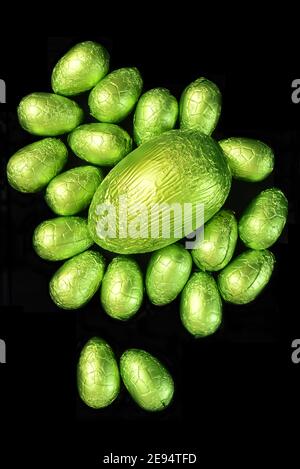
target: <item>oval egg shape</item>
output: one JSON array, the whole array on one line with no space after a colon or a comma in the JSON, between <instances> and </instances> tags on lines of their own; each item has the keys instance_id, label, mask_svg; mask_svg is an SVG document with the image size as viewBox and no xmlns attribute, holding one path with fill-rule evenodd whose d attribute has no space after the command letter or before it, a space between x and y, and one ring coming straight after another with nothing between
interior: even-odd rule
<instances>
[{"instance_id":1,"label":"oval egg shape","mask_svg":"<svg viewBox=\"0 0 300 469\"><path fill-rule=\"evenodd\" d=\"M53 276L50 282L49 289L51 298L57 306L63 309L77 309L89 302L99 288L104 274L105 262L103 256L97 252L88 250L73 257L64 263Z\"/></svg>"},{"instance_id":2,"label":"oval egg shape","mask_svg":"<svg viewBox=\"0 0 300 469\"><path fill-rule=\"evenodd\" d=\"M21 100L17 110L20 125L23 129L32 134L42 136L57 136L71 131L81 123L83 119L83 111L76 102L62 96L51 93L37 92L28 95Z\"/></svg>"},{"instance_id":3,"label":"oval egg shape","mask_svg":"<svg viewBox=\"0 0 300 469\"><path fill-rule=\"evenodd\" d=\"M277 241L281 234L286 223L288 212L288 201L282 191L276 188L271 188L263 191L256 197L253 199L245 210L239 222L239 234L241 239L246 246L253 249L265 249L270 247Z\"/></svg>"},{"instance_id":4,"label":"oval egg shape","mask_svg":"<svg viewBox=\"0 0 300 469\"><path fill-rule=\"evenodd\" d=\"M42 258L50 261L54 261L67 259L88 249L93 243L88 230L86 219L79 217L72 216L70 217L59 217L44 221L35 229L33 237L33 246L37 254Z\"/></svg>"},{"instance_id":5,"label":"oval egg shape","mask_svg":"<svg viewBox=\"0 0 300 469\"><path fill-rule=\"evenodd\" d=\"M85 91L89 90L93 87L108 73L109 67L109 54L103 46L93 41L85 41L75 45L58 61L53 70L51 80L52 88L55 93L67 96L76 95Z\"/></svg>"},{"instance_id":6,"label":"oval egg shape","mask_svg":"<svg viewBox=\"0 0 300 469\"><path fill-rule=\"evenodd\" d=\"M264 180L273 171L274 165L274 155L272 149L264 143L258 140L247 138L239 138L234 137L218 141L223 150L234 178L250 182L256 182Z\"/></svg>"},{"instance_id":7,"label":"oval egg shape","mask_svg":"<svg viewBox=\"0 0 300 469\"><path fill-rule=\"evenodd\" d=\"M93 164L103 166L112 166L117 163L132 150L132 139L126 131L117 125L102 123L93 123L91 124L85 124L80 126L70 133L68 140L69 145L75 154L80 158Z\"/></svg>"},{"instance_id":8,"label":"oval egg shape","mask_svg":"<svg viewBox=\"0 0 300 469\"><path fill-rule=\"evenodd\" d=\"M45 195L45 200L52 211L58 215L67 216L74 215L88 207L96 190L100 184L103 178L101 170L92 166L83 166L71 169L57 176L51 181L47 187Z\"/></svg>"},{"instance_id":9,"label":"oval egg shape","mask_svg":"<svg viewBox=\"0 0 300 469\"><path fill-rule=\"evenodd\" d=\"M124 119L133 109L141 93L143 84L142 78L137 68L133 67L121 68L110 73L97 84L90 93L88 102L91 115L101 122L113 123L117 123Z\"/></svg>"},{"instance_id":10,"label":"oval egg shape","mask_svg":"<svg viewBox=\"0 0 300 469\"><path fill-rule=\"evenodd\" d=\"M164 132L173 129L177 120L178 112L178 104L176 98L172 95L168 89L162 88L154 88L143 94L140 98L137 105L134 116L134 139L138 146L139 145Z\"/></svg>"},{"instance_id":11,"label":"oval egg shape","mask_svg":"<svg viewBox=\"0 0 300 469\"><path fill-rule=\"evenodd\" d=\"M103 248L116 253L127 254L150 252L171 244L189 234L213 216L223 205L228 195L231 184L231 174L221 148L211 137L194 131L171 130L145 143L133 151L119 162L104 179L94 196L89 211L89 228L94 241Z\"/></svg>"},{"instance_id":12,"label":"oval egg shape","mask_svg":"<svg viewBox=\"0 0 300 469\"><path fill-rule=\"evenodd\" d=\"M106 313L114 319L126 320L132 317L140 308L143 298L143 280L141 271L136 261L130 258L124 257L115 257L108 266L103 279L101 289L101 303Z\"/></svg>"},{"instance_id":13,"label":"oval egg shape","mask_svg":"<svg viewBox=\"0 0 300 469\"><path fill-rule=\"evenodd\" d=\"M221 210L208 221L204 226L204 237L191 252L193 260L197 267L204 271L217 271L222 269L228 264L232 257L237 243L238 233L237 222L233 212L229 210Z\"/></svg>"},{"instance_id":14,"label":"oval egg shape","mask_svg":"<svg viewBox=\"0 0 300 469\"><path fill-rule=\"evenodd\" d=\"M212 276L205 272L195 272L188 281L181 295L180 312L181 320L184 326L190 333L196 337L204 337L213 334L220 326L222 319L222 303L216 283Z\"/></svg>"},{"instance_id":15,"label":"oval egg shape","mask_svg":"<svg viewBox=\"0 0 300 469\"><path fill-rule=\"evenodd\" d=\"M146 273L146 288L148 296L151 302L156 305L166 305L174 300L182 290L190 275L192 267L192 259L190 253L179 244L172 244L154 252L151 256Z\"/></svg>"},{"instance_id":16,"label":"oval egg shape","mask_svg":"<svg viewBox=\"0 0 300 469\"><path fill-rule=\"evenodd\" d=\"M275 257L269 250L262 250L258 251L254 250L248 250L236 257L236 258L221 271L218 277L218 285L221 295L225 301L237 304L245 304L254 300L264 288L269 281L273 271L275 263Z\"/></svg>"},{"instance_id":17,"label":"oval egg shape","mask_svg":"<svg viewBox=\"0 0 300 469\"><path fill-rule=\"evenodd\" d=\"M85 345L81 351L77 367L77 384L79 395L83 402L88 406L95 409L100 409L109 406L118 396L120 388L120 376L118 366L113 351L106 341L98 337L92 337Z\"/></svg>"},{"instance_id":18,"label":"oval egg shape","mask_svg":"<svg viewBox=\"0 0 300 469\"><path fill-rule=\"evenodd\" d=\"M52 138L46 138L28 145L17 151L9 160L7 166L7 176L9 184L15 189L21 192L28 193L33 193L42 190L63 168L67 160L68 152L66 147L60 139Z\"/></svg>"},{"instance_id":19,"label":"oval egg shape","mask_svg":"<svg viewBox=\"0 0 300 469\"><path fill-rule=\"evenodd\" d=\"M120 373L125 386L131 396L138 406L147 411L159 411L163 410L171 403L174 392L174 383L170 374L160 361L149 353L143 350L135 349L129 349L122 354L120 361Z\"/></svg>"},{"instance_id":20,"label":"oval egg shape","mask_svg":"<svg viewBox=\"0 0 300 469\"><path fill-rule=\"evenodd\" d=\"M211 134L215 128L218 122L220 116L221 110L222 97L219 89L215 83L203 77L200 77L185 88L180 99L179 110L180 128L197 130L207 135Z\"/></svg>"}]
</instances>

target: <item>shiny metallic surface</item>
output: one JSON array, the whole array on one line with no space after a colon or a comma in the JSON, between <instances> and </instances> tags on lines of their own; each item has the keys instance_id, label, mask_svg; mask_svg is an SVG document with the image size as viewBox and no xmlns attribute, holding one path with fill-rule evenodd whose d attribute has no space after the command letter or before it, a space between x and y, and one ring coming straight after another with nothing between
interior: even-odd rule
<instances>
[{"instance_id":1,"label":"shiny metallic surface","mask_svg":"<svg viewBox=\"0 0 300 469\"><path fill-rule=\"evenodd\" d=\"M23 98L20 103L17 110L20 125L23 129L32 134L42 136L57 136L69 132L79 125L83 119L83 111L76 102L68 98L51 93L39 92L27 95Z\"/></svg>"},{"instance_id":2,"label":"shiny metallic surface","mask_svg":"<svg viewBox=\"0 0 300 469\"><path fill-rule=\"evenodd\" d=\"M59 217L44 221L35 229L33 237L33 246L37 254L42 258L50 261L65 260L88 249L93 243L88 231L87 223L86 219L79 217L72 216L68 217Z\"/></svg>"},{"instance_id":3,"label":"shiny metallic surface","mask_svg":"<svg viewBox=\"0 0 300 469\"><path fill-rule=\"evenodd\" d=\"M171 402L174 392L174 383L170 374L160 361L149 353L138 349L129 349L122 354L120 362L120 371L122 379L126 388L135 402L143 409L147 411L160 411L165 409Z\"/></svg>"},{"instance_id":4,"label":"shiny metallic surface","mask_svg":"<svg viewBox=\"0 0 300 469\"><path fill-rule=\"evenodd\" d=\"M204 337L213 334L220 326L222 319L222 303L215 280L211 275L205 272L195 272L188 281L181 295L180 312L181 320L184 326L190 333L196 337Z\"/></svg>"},{"instance_id":5,"label":"shiny metallic surface","mask_svg":"<svg viewBox=\"0 0 300 469\"><path fill-rule=\"evenodd\" d=\"M237 243L238 233L237 222L233 212L229 210L221 210L208 221L204 226L204 239L200 241L197 247L191 251L193 260L197 267L204 271L217 271L222 269L228 264L232 257Z\"/></svg>"},{"instance_id":6,"label":"shiny metallic surface","mask_svg":"<svg viewBox=\"0 0 300 469\"><path fill-rule=\"evenodd\" d=\"M98 337L93 337L86 343L81 352L77 368L77 385L79 394L83 402L88 406L95 409L99 409L104 408L111 404L118 396L120 388L120 378L118 366L113 352L110 346L102 339Z\"/></svg>"},{"instance_id":7,"label":"shiny metallic surface","mask_svg":"<svg viewBox=\"0 0 300 469\"><path fill-rule=\"evenodd\" d=\"M234 178L250 182L256 182L261 181L267 177L273 170L274 166L274 155L272 149L264 143L258 140L247 138L239 138L234 137L218 141L223 150Z\"/></svg>"},{"instance_id":8,"label":"shiny metallic surface","mask_svg":"<svg viewBox=\"0 0 300 469\"><path fill-rule=\"evenodd\" d=\"M93 164L103 166L112 166L117 163L132 150L132 140L129 134L123 129L117 125L104 123L94 123L90 124L85 124L80 126L68 135L68 143L75 154L80 158Z\"/></svg>"},{"instance_id":9,"label":"shiny metallic surface","mask_svg":"<svg viewBox=\"0 0 300 469\"><path fill-rule=\"evenodd\" d=\"M269 281L273 271L275 263L275 257L269 250L262 250L258 251L254 250L248 250L237 257L221 271L218 277L218 284L219 290L223 299L231 303L240 304L245 304L254 300L264 288Z\"/></svg>"},{"instance_id":10,"label":"shiny metallic surface","mask_svg":"<svg viewBox=\"0 0 300 469\"><path fill-rule=\"evenodd\" d=\"M127 320L136 314L142 304L143 296L143 279L141 271L136 261L135 260L124 256L124 257L115 257L108 266L103 279L101 289L101 303L106 313L115 319L123 320Z\"/></svg>"},{"instance_id":11,"label":"shiny metallic surface","mask_svg":"<svg viewBox=\"0 0 300 469\"><path fill-rule=\"evenodd\" d=\"M52 88L55 93L67 96L77 95L94 87L107 73L109 69L109 54L103 46L93 41L86 41L77 44L70 49L58 62L53 69L51 80Z\"/></svg>"},{"instance_id":12,"label":"shiny metallic surface","mask_svg":"<svg viewBox=\"0 0 300 469\"><path fill-rule=\"evenodd\" d=\"M65 216L74 215L88 207L94 194L101 182L103 178L101 170L92 166L82 166L68 170L55 177L46 188L45 199L48 205L55 214Z\"/></svg>"},{"instance_id":13,"label":"shiny metallic surface","mask_svg":"<svg viewBox=\"0 0 300 469\"><path fill-rule=\"evenodd\" d=\"M143 94L140 98L137 105L134 116L134 139L138 146L139 145L164 132L170 130L175 126L178 114L178 104L176 99L166 88L154 88Z\"/></svg>"},{"instance_id":14,"label":"shiny metallic surface","mask_svg":"<svg viewBox=\"0 0 300 469\"><path fill-rule=\"evenodd\" d=\"M46 138L28 145L17 151L9 160L7 166L7 176L9 184L15 189L21 192L28 193L33 193L42 190L62 169L67 161L68 152L66 147L63 142L55 138Z\"/></svg>"},{"instance_id":15,"label":"shiny metallic surface","mask_svg":"<svg viewBox=\"0 0 300 469\"><path fill-rule=\"evenodd\" d=\"M154 252L150 258L146 273L146 286L147 294L151 302L156 305L166 305L174 300L182 290L190 275L192 267L192 259L190 254L181 244L172 244Z\"/></svg>"},{"instance_id":16,"label":"shiny metallic surface","mask_svg":"<svg viewBox=\"0 0 300 469\"><path fill-rule=\"evenodd\" d=\"M288 212L288 201L282 191L276 188L271 188L263 191L256 197L253 199L245 210L239 222L239 234L241 239L247 247L254 249L265 249L270 247L277 241L283 230L286 223Z\"/></svg>"},{"instance_id":17,"label":"shiny metallic surface","mask_svg":"<svg viewBox=\"0 0 300 469\"><path fill-rule=\"evenodd\" d=\"M229 193L231 185L231 174L220 146L210 137L195 131L172 130L143 144L120 161L109 173L105 178L94 195L89 211L89 227L91 235L96 243L105 249L122 254L144 253L159 249L184 237L183 230L183 219L184 203L190 203L192 208L190 216L186 214L186 223L190 223L192 231L199 227L195 214L198 204L204 204L204 222L210 219L223 205ZM108 232L99 232L98 226L108 222L106 213L98 212L99 204L110 202L116 214L115 221L116 232L114 237ZM170 217L170 234L165 236L160 229L162 217ZM128 230L123 234L120 229L120 206L122 217L126 219ZM179 204L180 212L170 216L170 204ZM141 213L136 210L137 206L142 206L146 219L141 219ZM126 203L123 208L120 196L125 196ZM162 210L154 210L158 205ZM130 233L135 230L134 238ZM180 230L175 230L178 225ZM154 230L155 236L151 235Z\"/></svg>"},{"instance_id":18,"label":"shiny metallic surface","mask_svg":"<svg viewBox=\"0 0 300 469\"><path fill-rule=\"evenodd\" d=\"M65 262L54 275L50 282L49 289L51 298L57 306L63 309L77 309L89 302L99 288L104 274L105 262L103 256L97 252L88 250L73 257Z\"/></svg>"},{"instance_id":19,"label":"shiny metallic surface","mask_svg":"<svg viewBox=\"0 0 300 469\"><path fill-rule=\"evenodd\" d=\"M110 73L97 84L90 93L88 102L92 116L102 122L113 123L117 123L123 120L133 109L138 100L142 90L143 82L142 78L137 68L133 67L131 68L121 68Z\"/></svg>"},{"instance_id":20,"label":"shiny metallic surface","mask_svg":"<svg viewBox=\"0 0 300 469\"><path fill-rule=\"evenodd\" d=\"M219 89L216 84L205 78L201 77L193 82L185 88L180 99L179 108L180 129L191 129L200 131L207 135L211 135L217 124L220 116L221 110L222 97Z\"/></svg>"}]
</instances>

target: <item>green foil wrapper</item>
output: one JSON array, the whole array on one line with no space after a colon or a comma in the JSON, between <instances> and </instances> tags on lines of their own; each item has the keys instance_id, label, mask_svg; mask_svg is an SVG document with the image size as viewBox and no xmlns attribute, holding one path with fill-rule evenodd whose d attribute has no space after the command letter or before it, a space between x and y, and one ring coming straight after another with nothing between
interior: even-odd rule
<instances>
[{"instance_id":1,"label":"green foil wrapper","mask_svg":"<svg viewBox=\"0 0 300 469\"><path fill-rule=\"evenodd\" d=\"M54 275L50 282L49 289L51 298L58 307L65 309L77 309L89 302L99 288L104 274L105 262L102 255L93 251L87 251L73 257L64 263Z\"/></svg>"},{"instance_id":2,"label":"green foil wrapper","mask_svg":"<svg viewBox=\"0 0 300 469\"><path fill-rule=\"evenodd\" d=\"M44 259L51 261L64 260L82 252L89 248L93 243L88 231L87 223L86 219L79 217L57 217L43 222L35 229L33 237L33 246L37 254Z\"/></svg>"},{"instance_id":3,"label":"green foil wrapper","mask_svg":"<svg viewBox=\"0 0 300 469\"><path fill-rule=\"evenodd\" d=\"M77 386L80 397L85 404L91 408L98 409L106 407L112 403L118 396L120 388L120 377L117 363L113 352L110 346L102 339L98 337L93 337L86 343L81 352L77 368Z\"/></svg>"},{"instance_id":4,"label":"green foil wrapper","mask_svg":"<svg viewBox=\"0 0 300 469\"><path fill-rule=\"evenodd\" d=\"M218 287L223 299L231 303L240 304L245 304L254 300L268 283L273 271L275 263L275 257L270 251L266 250L257 251L253 250L247 250L236 258L219 273L218 280Z\"/></svg>"},{"instance_id":5,"label":"green foil wrapper","mask_svg":"<svg viewBox=\"0 0 300 469\"><path fill-rule=\"evenodd\" d=\"M70 49L58 62L55 66L53 70L51 79L53 91L58 94L69 96L76 95L85 91L89 90L93 87L108 73L109 67L109 54L103 46L95 42L90 41L86 41L77 44Z\"/></svg>"},{"instance_id":6,"label":"green foil wrapper","mask_svg":"<svg viewBox=\"0 0 300 469\"><path fill-rule=\"evenodd\" d=\"M67 160L68 152L66 147L60 139L52 138L46 138L28 145L19 150L9 159L7 167L7 176L9 184L15 189L21 192L28 193L33 193L42 190L63 168Z\"/></svg>"},{"instance_id":7,"label":"green foil wrapper","mask_svg":"<svg viewBox=\"0 0 300 469\"><path fill-rule=\"evenodd\" d=\"M200 131L207 135L211 134L215 128L220 117L222 97L219 89L216 84L203 77L201 77L193 82L185 88L180 99L179 107L180 129L191 129Z\"/></svg>"},{"instance_id":8,"label":"green foil wrapper","mask_svg":"<svg viewBox=\"0 0 300 469\"><path fill-rule=\"evenodd\" d=\"M74 215L88 207L96 190L100 184L103 178L101 170L91 166L83 166L71 169L57 176L51 181L46 190L45 198L48 205L55 214L65 216Z\"/></svg>"},{"instance_id":9,"label":"green foil wrapper","mask_svg":"<svg viewBox=\"0 0 300 469\"><path fill-rule=\"evenodd\" d=\"M116 257L111 261L103 278L101 290L101 303L106 313L115 319L126 320L136 314L140 307L143 299L143 280L141 271L136 261L130 258L124 257Z\"/></svg>"},{"instance_id":10,"label":"green foil wrapper","mask_svg":"<svg viewBox=\"0 0 300 469\"><path fill-rule=\"evenodd\" d=\"M163 366L159 360L143 350L133 349L129 349L121 355L120 366L120 373L125 386L133 399L141 408L147 411L160 411L165 409L170 403L173 397L174 391L174 382L168 370Z\"/></svg>"},{"instance_id":11,"label":"green foil wrapper","mask_svg":"<svg viewBox=\"0 0 300 469\"><path fill-rule=\"evenodd\" d=\"M286 223L288 212L288 202L282 191L276 188L271 188L261 192L258 196L254 198L244 212L239 222L239 234L241 239L247 247L254 249L266 249L273 245L277 240L281 234Z\"/></svg>"},{"instance_id":12,"label":"green foil wrapper","mask_svg":"<svg viewBox=\"0 0 300 469\"><path fill-rule=\"evenodd\" d=\"M50 93L39 92L30 94L22 99L18 107L18 116L21 127L28 132L35 135L44 136L57 136L71 131L81 123L83 119L83 111L76 102L65 97Z\"/></svg>"},{"instance_id":13,"label":"green foil wrapper","mask_svg":"<svg viewBox=\"0 0 300 469\"><path fill-rule=\"evenodd\" d=\"M256 182L261 181L267 177L273 170L274 166L274 155L272 149L264 143L258 140L247 138L237 138L234 137L218 141L223 150L234 178L250 182Z\"/></svg>"},{"instance_id":14,"label":"green foil wrapper","mask_svg":"<svg viewBox=\"0 0 300 469\"><path fill-rule=\"evenodd\" d=\"M146 288L148 296L151 302L156 305L166 305L174 300L182 290L190 275L192 267L192 259L190 253L182 246L178 244L173 244L157 251L152 254L147 268L146 277Z\"/></svg>"},{"instance_id":15,"label":"green foil wrapper","mask_svg":"<svg viewBox=\"0 0 300 469\"><path fill-rule=\"evenodd\" d=\"M237 222L233 212L229 210L221 210L204 225L204 239L200 241L197 247L191 251L192 257L197 267L204 271L216 271L220 270L226 266L232 258L235 248L238 236L238 231Z\"/></svg>"},{"instance_id":16,"label":"green foil wrapper","mask_svg":"<svg viewBox=\"0 0 300 469\"><path fill-rule=\"evenodd\" d=\"M134 116L134 136L135 142L139 145L166 131L173 129L177 120L178 112L178 104L176 99L166 88L156 88L148 91L141 96L137 105Z\"/></svg>"},{"instance_id":17,"label":"green foil wrapper","mask_svg":"<svg viewBox=\"0 0 300 469\"><path fill-rule=\"evenodd\" d=\"M171 244L184 237L184 220L191 228L190 233L213 216L223 205L229 193L231 184L231 174L220 146L210 137L195 131L172 130L143 144L120 161L107 175L94 195L89 211L89 228L94 241L103 248L116 253L127 254L150 252ZM204 220L198 221L196 215L200 203L204 205ZM161 219L167 220L170 236L163 233ZM179 210L170 212L172 204L179 204ZM190 212L183 215L187 201L190 205ZM108 215L102 208L106 203L110 203ZM107 225L109 229L101 229ZM136 210L140 206L143 210ZM110 228L115 227L115 231Z\"/></svg>"},{"instance_id":18,"label":"green foil wrapper","mask_svg":"<svg viewBox=\"0 0 300 469\"><path fill-rule=\"evenodd\" d=\"M205 272L197 272L192 274L183 291L181 296L180 309L180 314L183 325L190 333L196 337L204 337L213 334L220 326L222 319L222 303L216 283L212 276Z\"/></svg>"},{"instance_id":19,"label":"green foil wrapper","mask_svg":"<svg viewBox=\"0 0 300 469\"><path fill-rule=\"evenodd\" d=\"M123 68L113 71L99 82L90 93L88 102L92 116L102 122L113 123L117 123L123 120L133 109L141 93L143 84L142 78L137 68L133 67L134 68Z\"/></svg>"},{"instance_id":20,"label":"green foil wrapper","mask_svg":"<svg viewBox=\"0 0 300 469\"><path fill-rule=\"evenodd\" d=\"M105 166L113 166L132 150L132 139L126 131L117 125L102 123L93 123L79 126L68 136L68 143L75 154L80 158L96 165Z\"/></svg>"}]
</instances>

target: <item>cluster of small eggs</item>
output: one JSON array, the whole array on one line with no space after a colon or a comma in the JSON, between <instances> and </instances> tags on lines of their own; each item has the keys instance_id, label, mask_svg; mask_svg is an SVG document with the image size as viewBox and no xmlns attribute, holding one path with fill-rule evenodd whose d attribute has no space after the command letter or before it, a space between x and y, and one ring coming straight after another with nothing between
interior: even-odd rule
<instances>
[{"instance_id":1,"label":"cluster of small eggs","mask_svg":"<svg viewBox=\"0 0 300 469\"><path fill-rule=\"evenodd\" d=\"M209 136L216 126L221 112L221 93L215 84L204 78L197 79L185 89L178 104L176 98L166 88L156 88L141 95L143 82L139 71L133 67L122 68L109 73L109 54L103 46L90 40L76 45L59 60L52 73L52 93L33 93L22 99L18 108L19 124L30 133L44 138L21 149L10 158L7 168L8 181L15 189L27 194L45 190L45 200L57 217L39 224L34 233L33 244L38 255L49 261L66 260L50 280L50 296L61 309L76 309L86 304L101 287L101 303L107 314L116 319L127 320L137 313L143 301L143 277L138 263L129 256L115 256L105 271L105 259L99 251L88 249L97 241L89 228L87 220L77 214L88 208L104 178L102 167L113 167L133 150L133 138L118 125L134 110L134 141L140 147L175 127L178 117L183 138L193 139L189 131L201 132L205 153L205 145L210 145L226 166L226 191L223 195L221 209L230 189L231 177L251 182L262 181L273 171L274 157L272 150L260 141L243 138L229 138L216 144ZM181 293L180 313L183 325L195 337L204 337L216 331L222 321L222 299L239 305L254 300L269 281L274 265L274 256L268 249L279 237L285 224L287 215L287 199L278 188L270 188L259 194L249 205L238 223L232 210L218 209L205 225L205 237L190 254L180 243L170 244L154 251L150 258L145 277L146 291L151 302L156 305L168 305ZM174 390L174 383L168 371L157 359L145 351L133 349L126 351L121 358L120 371L111 348L103 339L95 337L88 341L81 353L78 366L78 384L79 394L86 404L94 408L106 407L118 396L120 384L120 373L127 389L139 406L147 410L163 410L171 401ZM99 122L83 124L84 112L70 97L90 90L88 101L91 115ZM68 133L68 144L75 155L88 164L61 172L68 159L68 148L57 136ZM249 249L233 260L238 235ZM200 270L191 274L193 261ZM216 281L210 273L220 271Z\"/></svg>"}]
</instances>

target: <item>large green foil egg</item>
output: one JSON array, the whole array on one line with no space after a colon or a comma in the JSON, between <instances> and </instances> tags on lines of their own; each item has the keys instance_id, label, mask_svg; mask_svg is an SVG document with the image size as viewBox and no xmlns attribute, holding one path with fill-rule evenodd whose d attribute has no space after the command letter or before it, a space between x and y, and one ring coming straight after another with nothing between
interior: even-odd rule
<instances>
[{"instance_id":1,"label":"large green foil egg","mask_svg":"<svg viewBox=\"0 0 300 469\"><path fill-rule=\"evenodd\" d=\"M83 119L83 111L76 102L68 98L51 93L37 92L28 95L22 99L18 107L18 114L19 122L22 128L32 134L43 136L57 136L71 131L81 123Z\"/></svg>"},{"instance_id":2,"label":"large green foil egg","mask_svg":"<svg viewBox=\"0 0 300 469\"><path fill-rule=\"evenodd\" d=\"M10 185L17 190L26 193L33 193L42 190L63 168L67 160L68 152L66 147L60 139L52 138L46 138L28 145L17 151L9 160L7 166L7 177Z\"/></svg>"},{"instance_id":3,"label":"large green foil egg","mask_svg":"<svg viewBox=\"0 0 300 469\"><path fill-rule=\"evenodd\" d=\"M102 339L98 337L93 337L86 343L81 352L77 368L77 386L80 397L85 404L91 408L98 409L106 407L112 403L118 396L120 388L120 378L118 366L113 352L110 346Z\"/></svg>"},{"instance_id":4,"label":"large green foil egg","mask_svg":"<svg viewBox=\"0 0 300 469\"><path fill-rule=\"evenodd\" d=\"M105 166L113 166L132 150L132 139L126 131L117 125L104 123L94 123L90 124L85 124L80 126L70 133L68 139L68 143L75 154L80 158L96 165Z\"/></svg>"},{"instance_id":5,"label":"large green foil egg","mask_svg":"<svg viewBox=\"0 0 300 469\"><path fill-rule=\"evenodd\" d=\"M212 276L205 272L194 272L182 292L180 306L180 314L183 325L190 333L196 337L204 337L212 334L217 330L221 323L222 319L222 303L216 283Z\"/></svg>"},{"instance_id":6,"label":"large green foil egg","mask_svg":"<svg viewBox=\"0 0 300 469\"><path fill-rule=\"evenodd\" d=\"M256 182L261 181L267 177L273 170L274 166L274 155L272 149L264 143L258 140L247 138L239 138L234 137L218 141L223 150L234 178L251 182Z\"/></svg>"},{"instance_id":7,"label":"large green foil egg","mask_svg":"<svg viewBox=\"0 0 300 469\"><path fill-rule=\"evenodd\" d=\"M119 256L112 260L107 269L102 282L101 291L101 303L106 313L115 319L126 320L136 314L140 307L143 299L143 280L141 271L137 263L134 259Z\"/></svg>"},{"instance_id":8,"label":"large green foil egg","mask_svg":"<svg viewBox=\"0 0 300 469\"><path fill-rule=\"evenodd\" d=\"M275 257L269 250L262 250L258 251L254 250L248 250L237 257L221 271L218 277L218 287L223 299L231 303L240 304L245 304L254 300L268 283L273 271L275 263Z\"/></svg>"},{"instance_id":9,"label":"large green foil egg","mask_svg":"<svg viewBox=\"0 0 300 469\"><path fill-rule=\"evenodd\" d=\"M94 195L89 211L89 228L94 241L104 249L121 254L129 254L151 252L173 243L194 231L213 216L223 205L229 193L231 184L231 173L220 146L210 137L195 131L171 130L141 145L120 161L104 179Z\"/></svg>"},{"instance_id":10,"label":"large green foil egg","mask_svg":"<svg viewBox=\"0 0 300 469\"><path fill-rule=\"evenodd\" d=\"M216 84L205 78L201 77L193 82L185 88L180 99L179 108L180 129L191 129L200 131L208 135L212 133L216 126L220 116L222 97L219 89Z\"/></svg>"},{"instance_id":11,"label":"large green foil egg","mask_svg":"<svg viewBox=\"0 0 300 469\"><path fill-rule=\"evenodd\" d=\"M53 91L58 94L69 96L78 94L88 90L95 86L107 73L109 68L109 54L103 46L95 42L90 41L87 41L76 44L58 61L53 70L51 79Z\"/></svg>"},{"instance_id":12,"label":"large green foil egg","mask_svg":"<svg viewBox=\"0 0 300 469\"><path fill-rule=\"evenodd\" d=\"M129 349L122 354L120 362L120 373L125 386L133 399L141 408L147 411L160 411L166 408L170 403L173 397L174 391L174 383L170 374L160 361L149 353L143 350L135 349Z\"/></svg>"},{"instance_id":13,"label":"large green foil egg","mask_svg":"<svg viewBox=\"0 0 300 469\"><path fill-rule=\"evenodd\" d=\"M97 252L88 250L75 256L64 263L54 275L51 280L49 285L50 295L55 304L61 308L66 309L76 309L81 307L90 301L100 286L104 274L105 262L103 256Z\"/></svg>"},{"instance_id":14,"label":"large green foil egg","mask_svg":"<svg viewBox=\"0 0 300 469\"><path fill-rule=\"evenodd\" d=\"M101 182L103 178L101 170L92 166L83 166L71 169L55 177L47 187L45 197L47 203L54 213L65 216L74 215L88 207L96 190Z\"/></svg>"},{"instance_id":15,"label":"large green foil egg","mask_svg":"<svg viewBox=\"0 0 300 469\"><path fill-rule=\"evenodd\" d=\"M67 259L88 249L93 243L88 230L86 219L79 217L72 216L68 217L59 217L44 221L35 229L33 237L33 246L37 254L42 258L50 261L54 261Z\"/></svg>"},{"instance_id":16,"label":"large green foil egg","mask_svg":"<svg viewBox=\"0 0 300 469\"><path fill-rule=\"evenodd\" d=\"M141 96L137 105L134 116L134 136L135 142L139 145L164 132L173 129L177 120L178 112L178 104L176 98L172 95L168 89L162 88L156 88L148 91Z\"/></svg>"},{"instance_id":17,"label":"large green foil egg","mask_svg":"<svg viewBox=\"0 0 300 469\"><path fill-rule=\"evenodd\" d=\"M277 240L281 234L286 223L288 211L288 202L282 191L276 188L271 188L261 192L258 196L253 199L245 210L239 222L239 233L240 237L246 246L253 249L265 249L273 245Z\"/></svg>"},{"instance_id":18,"label":"large green foil egg","mask_svg":"<svg viewBox=\"0 0 300 469\"><path fill-rule=\"evenodd\" d=\"M220 270L226 266L232 258L235 248L238 236L237 222L233 212L229 210L221 210L204 225L204 239L199 242L196 248L191 251L193 260L199 269L206 271L216 271Z\"/></svg>"},{"instance_id":19,"label":"large green foil egg","mask_svg":"<svg viewBox=\"0 0 300 469\"><path fill-rule=\"evenodd\" d=\"M133 109L141 93L143 84L142 78L137 68L133 67L131 68L123 68L113 71L99 82L90 93L88 102L92 116L98 120L104 122L113 123L117 123L124 119Z\"/></svg>"},{"instance_id":20,"label":"large green foil egg","mask_svg":"<svg viewBox=\"0 0 300 469\"><path fill-rule=\"evenodd\" d=\"M156 305L165 305L173 301L181 291L186 283L190 275L192 267L192 259L190 253L179 244L173 244L154 252L151 256L147 269L146 276L146 288L148 296L151 302Z\"/></svg>"}]
</instances>

